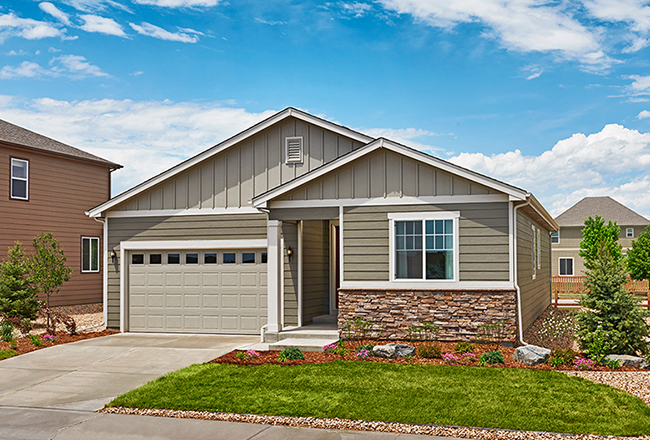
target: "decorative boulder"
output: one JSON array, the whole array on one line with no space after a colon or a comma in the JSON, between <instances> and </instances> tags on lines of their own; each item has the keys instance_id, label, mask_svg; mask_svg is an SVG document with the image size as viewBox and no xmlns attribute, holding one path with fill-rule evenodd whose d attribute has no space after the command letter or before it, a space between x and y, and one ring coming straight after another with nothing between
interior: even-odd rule
<instances>
[{"instance_id":1,"label":"decorative boulder","mask_svg":"<svg viewBox=\"0 0 650 440\"><path fill-rule=\"evenodd\" d=\"M390 344L374 346L373 351L373 355L377 357L386 358L390 358L412 356L415 354L415 347L409 346L405 344L389 343Z\"/></svg>"},{"instance_id":2,"label":"decorative boulder","mask_svg":"<svg viewBox=\"0 0 650 440\"><path fill-rule=\"evenodd\" d=\"M513 360L523 362L527 365L531 366L539 364L546 362L549 358L551 354L551 350L542 347L531 345L525 345L527 346L518 347L515 351L513 355Z\"/></svg>"},{"instance_id":3,"label":"decorative boulder","mask_svg":"<svg viewBox=\"0 0 650 440\"><path fill-rule=\"evenodd\" d=\"M645 358L627 355L622 355L610 354L603 359L608 362L614 360L620 361L620 366L627 366L645 369L649 368L650 366L648 362Z\"/></svg>"},{"instance_id":4,"label":"decorative boulder","mask_svg":"<svg viewBox=\"0 0 650 440\"><path fill-rule=\"evenodd\" d=\"M415 355L415 351L416 351L415 347L406 345L407 344L400 344L392 343L387 345L393 345L395 348L395 353L396 357L402 357L411 356Z\"/></svg>"}]
</instances>

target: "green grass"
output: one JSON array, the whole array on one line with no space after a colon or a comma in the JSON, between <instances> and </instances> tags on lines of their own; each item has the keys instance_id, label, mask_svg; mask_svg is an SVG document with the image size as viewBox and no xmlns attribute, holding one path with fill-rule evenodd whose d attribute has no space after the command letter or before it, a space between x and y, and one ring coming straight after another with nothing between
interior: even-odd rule
<instances>
[{"instance_id":1,"label":"green grass","mask_svg":"<svg viewBox=\"0 0 650 440\"><path fill-rule=\"evenodd\" d=\"M13 350L0 350L0 360L2 360L17 355L17 352Z\"/></svg>"},{"instance_id":2,"label":"green grass","mask_svg":"<svg viewBox=\"0 0 650 440\"><path fill-rule=\"evenodd\" d=\"M650 434L650 408L639 399L617 389L551 371L519 369L410 365L337 361L329 364L292 366L268 365L251 367L219 364L194 365L162 377L113 400L108 406L218 411L223 412L352 419L423 424L470 426L573 433L589 433L605 435L633 435Z\"/></svg>"}]
</instances>

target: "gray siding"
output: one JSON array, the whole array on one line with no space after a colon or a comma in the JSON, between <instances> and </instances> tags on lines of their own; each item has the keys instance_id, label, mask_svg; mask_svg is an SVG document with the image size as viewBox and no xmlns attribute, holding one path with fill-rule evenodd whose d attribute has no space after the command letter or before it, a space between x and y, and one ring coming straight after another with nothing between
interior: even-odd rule
<instances>
[{"instance_id":1,"label":"gray siding","mask_svg":"<svg viewBox=\"0 0 650 440\"><path fill-rule=\"evenodd\" d=\"M297 298L298 284L298 260L297 256L298 250L298 234L296 222L283 222L281 228L281 235L284 240L283 259L284 275L284 325L289 326L294 326L298 325L298 302ZM293 249L294 253L290 263L287 253L289 246Z\"/></svg>"},{"instance_id":2,"label":"gray siding","mask_svg":"<svg viewBox=\"0 0 650 440\"><path fill-rule=\"evenodd\" d=\"M361 146L359 142L333 133L295 118L289 118L279 123L199 164L182 174L160 184L133 200L126 202L114 209L131 211L230 208L248 207L248 201L260 194L322 165L322 164ZM300 164L285 165L285 137L302 136L304 141L304 162Z\"/></svg>"},{"instance_id":3,"label":"gray siding","mask_svg":"<svg viewBox=\"0 0 650 440\"><path fill-rule=\"evenodd\" d=\"M116 250L117 256L114 262L109 261L108 274L108 320L107 327L112 328L119 328L120 318L120 241L197 240L267 239L267 226L266 215L262 214L239 215L163 217L118 218L109 218L108 250Z\"/></svg>"},{"instance_id":4,"label":"gray siding","mask_svg":"<svg viewBox=\"0 0 650 440\"><path fill-rule=\"evenodd\" d=\"M303 324L309 324L316 315L329 314L329 221L304 221L303 226Z\"/></svg>"},{"instance_id":5,"label":"gray siding","mask_svg":"<svg viewBox=\"0 0 650 440\"><path fill-rule=\"evenodd\" d=\"M429 205L356 207L344 208L343 238L344 242L344 281L389 281L389 223L387 215L390 212L419 212L460 211L459 232L460 281L509 281L509 263L508 202L484 203Z\"/></svg>"},{"instance_id":6,"label":"gray siding","mask_svg":"<svg viewBox=\"0 0 650 440\"><path fill-rule=\"evenodd\" d=\"M306 188L295 190L280 200L362 199L369 198L401 197L406 196L415 197L461 195L494 194L498 193L483 186L385 149L381 149L368 156L358 159L335 173L330 173L312 183Z\"/></svg>"},{"instance_id":7,"label":"gray siding","mask_svg":"<svg viewBox=\"0 0 650 440\"><path fill-rule=\"evenodd\" d=\"M517 211L517 279L521 294L523 331L527 330L535 320L551 303L551 259L549 231L531 220L522 212ZM533 279L532 261L532 243L533 237L532 224L541 230L541 268L537 269L535 279Z\"/></svg>"}]
</instances>

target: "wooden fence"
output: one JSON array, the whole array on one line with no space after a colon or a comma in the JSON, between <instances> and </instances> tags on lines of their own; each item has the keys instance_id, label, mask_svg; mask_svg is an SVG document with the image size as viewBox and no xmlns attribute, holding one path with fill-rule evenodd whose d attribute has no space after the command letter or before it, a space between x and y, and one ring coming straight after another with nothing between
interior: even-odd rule
<instances>
[{"instance_id":1,"label":"wooden fence","mask_svg":"<svg viewBox=\"0 0 650 440\"><path fill-rule=\"evenodd\" d=\"M552 288L555 308L568 308L579 307L579 302L582 296L587 290L584 284L586 277L574 276L575 277L555 276L552 279ZM640 302L640 306L650 309L650 291L649 280L635 280L629 279L626 286L629 292L637 298Z\"/></svg>"}]
</instances>

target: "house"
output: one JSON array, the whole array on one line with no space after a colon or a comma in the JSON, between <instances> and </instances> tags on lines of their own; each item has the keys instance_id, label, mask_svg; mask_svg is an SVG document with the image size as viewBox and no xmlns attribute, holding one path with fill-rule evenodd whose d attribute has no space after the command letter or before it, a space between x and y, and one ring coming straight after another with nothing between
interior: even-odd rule
<instances>
[{"instance_id":1,"label":"house","mask_svg":"<svg viewBox=\"0 0 650 440\"><path fill-rule=\"evenodd\" d=\"M533 195L523 190L386 139L374 138L290 107L258 124L88 211L91 217L105 219L107 229L105 302L109 327L132 332L169 332L262 334L267 341L275 341L286 328L306 326L322 315L335 316L340 329L357 317L384 327L384 338L404 337L410 326L433 321L442 328L441 339L471 339L483 324L502 322L509 339L524 331L551 302L550 235L558 226Z\"/></svg>"},{"instance_id":2,"label":"house","mask_svg":"<svg viewBox=\"0 0 650 440\"><path fill-rule=\"evenodd\" d=\"M61 244L67 259L67 263L73 270L71 280L63 285L59 293L51 296L50 306L102 303L103 270L102 265L103 225L85 214L88 208L110 199L110 173L121 166L86 152L2 120L0 121L0 212L0 260L6 259L8 248L13 247L16 241L22 242L25 250L33 250L32 239L43 232L51 231Z\"/></svg>"},{"instance_id":3,"label":"house","mask_svg":"<svg viewBox=\"0 0 650 440\"><path fill-rule=\"evenodd\" d=\"M579 256L580 244L585 220L598 215L604 219L605 223L616 222L621 229L618 243L621 243L624 255L631 246L632 241L650 224L649 220L633 211L610 197L585 197L554 219L561 228L552 237L552 257L553 261L552 270L553 276L584 276L585 269L583 258Z\"/></svg>"}]
</instances>

